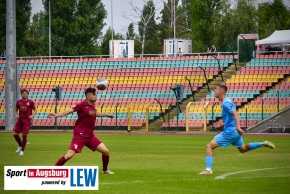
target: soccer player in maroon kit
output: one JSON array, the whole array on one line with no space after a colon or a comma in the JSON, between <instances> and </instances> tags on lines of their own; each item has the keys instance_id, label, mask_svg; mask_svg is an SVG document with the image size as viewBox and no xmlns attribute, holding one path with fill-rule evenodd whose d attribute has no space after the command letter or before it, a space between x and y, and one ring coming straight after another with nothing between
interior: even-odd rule
<instances>
[{"instance_id":1,"label":"soccer player in maroon kit","mask_svg":"<svg viewBox=\"0 0 290 194\"><path fill-rule=\"evenodd\" d=\"M75 124L74 129L74 135L70 144L68 152L58 160L55 166L62 166L77 153L81 153L83 147L85 146L94 151L96 150L102 153L103 171L104 174L114 174L112 171L108 170L109 156L109 151L101 140L100 140L93 134L96 117L103 117L114 118L114 116L110 114L100 113L97 112L95 107L96 95L96 88L87 88L85 91L86 100L79 103L75 106L70 109L68 109L56 114L54 113L49 113L48 118L56 118L65 116L70 114L76 111L78 115L78 118Z\"/></svg>"},{"instance_id":2,"label":"soccer player in maroon kit","mask_svg":"<svg viewBox=\"0 0 290 194\"><path fill-rule=\"evenodd\" d=\"M26 144L27 140L27 136L29 132L32 120L36 114L37 110L35 104L32 100L28 99L28 94L29 94L28 90L24 89L21 92L22 99L21 99L16 102L15 115L17 119L14 130L13 135L15 139L18 144L18 148L15 152L20 152L20 155L24 155L24 151ZM19 133L22 133L22 142L20 136L19 138ZM33 114L32 112L33 109Z\"/></svg>"}]
</instances>

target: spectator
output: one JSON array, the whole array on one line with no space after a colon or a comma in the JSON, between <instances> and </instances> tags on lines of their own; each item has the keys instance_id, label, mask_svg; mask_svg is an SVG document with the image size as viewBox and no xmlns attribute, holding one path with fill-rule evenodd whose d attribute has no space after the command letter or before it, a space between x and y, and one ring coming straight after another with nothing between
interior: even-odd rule
<instances>
[{"instance_id":1,"label":"spectator","mask_svg":"<svg viewBox=\"0 0 290 194\"><path fill-rule=\"evenodd\" d=\"M275 55L275 52L273 52L274 50L274 48L269 45L268 45L265 47L266 51L264 54L267 55L272 55L270 54Z\"/></svg>"},{"instance_id":2,"label":"spectator","mask_svg":"<svg viewBox=\"0 0 290 194\"><path fill-rule=\"evenodd\" d=\"M7 58L6 57L6 49L4 49L3 54L2 52L1 57Z\"/></svg>"},{"instance_id":3,"label":"spectator","mask_svg":"<svg viewBox=\"0 0 290 194\"><path fill-rule=\"evenodd\" d=\"M179 46L178 55L179 57L182 56L182 51L180 47Z\"/></svg>"},{"instance_id":4,"label":"spectator","mask_svg":"<svg viewBox=\"0 0 290 194\"><path fill-rule=\"evenodd\" d=\"M210 48L208 46L207 49L206 53L210 53Z\"/></svg>"},{"instance_id":5,"label":"spectator","mask_svg":"<svg viewBox=\"0 0 290 194\"><path fill-rule=\"evenodd\" d=\"M285 47L284 46L282 50L283 52L282 51L283 55L287 55L287 52Z\"/></svg>"},{"instance_id":6,"label":"spectator","mask_svg":"<svg viewBox=\"0 0 290 194\"><path fill-rule=\"evenodd\" d=\"M123 58L126 58L126 49L123 49L123 53L121 54L123 54Z\"/></svg>"},{"instance_id":7,"label":"spectator","mask_svg":"<svg viewBox=\"0 0 290 194\"><path fill-rule=\"evenodd\" d=\"M272 51L274 49L269 45L268 45L264 48L268 51Z\"/></svg>"},{"instance_id":8,"label":"spectator","mask_svg":"<svg viewBox=\"0 0 290 194\"><path fill-rule=\"evenodd\" d=\"M216 52L216 48L213 44L210 50L210 52L213 52L211 53Z\"/></svg>"},{"instance_id":9,"label":"spectator","mask_svg":"<svg viewBox=\"0 0 290 194\"><path fill-rule=\"evenodd\" d=\"M252 53L252 59L255 59L256 52L254 50Z\"/></svg>"}]
</instances>

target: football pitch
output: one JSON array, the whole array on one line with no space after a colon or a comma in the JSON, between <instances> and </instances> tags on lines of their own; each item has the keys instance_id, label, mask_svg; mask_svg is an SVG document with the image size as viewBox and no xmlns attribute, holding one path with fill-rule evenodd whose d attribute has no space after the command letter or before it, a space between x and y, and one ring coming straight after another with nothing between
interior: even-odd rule
<instances>
[{"instance_id":1,"label":"football pitch","mask_svg":"<svg viewBox=\"0 0 290 194\"><path fill-rule=\"evenodd\" d=\"M97 137L101 139L109 149L111 154L109 168L116 174L110 175L99 174L99 191L4 191L4 166L53 166L58 159L66 153L72 137L72 132L66 133L39 133L32 131L28 137L28 142L24 156L19 156L16 152L17 145L11 133L0 132L0 150L1 156L0 162L1 166L0 173L0 193L44 193L88 193L125 194L129 193L136 194L155 194L178 193L182 194L189 193L227 193L231 194L236 193L272 193L289 193L290 187L290 135L256 136L258 135L245 135L244 138L245 143L254 142L258 142L266 140L271 141L276 144L276 149L261 148L242 154L235 147L231 146L225 149L219 148L214 151L213 175L200 175L196 174L205 169L205 146L212 139L215 134L203 135L184 135L184 133L150 133L150 135L133 133L129 136L126 132L113 134L100 133L96 132ZM85 147L81 154L77 154L74 158L66 163L66 166L99 166L100 171L102 166L101 157L100 153L91 151Z\"/></svg>"}]
</instances>

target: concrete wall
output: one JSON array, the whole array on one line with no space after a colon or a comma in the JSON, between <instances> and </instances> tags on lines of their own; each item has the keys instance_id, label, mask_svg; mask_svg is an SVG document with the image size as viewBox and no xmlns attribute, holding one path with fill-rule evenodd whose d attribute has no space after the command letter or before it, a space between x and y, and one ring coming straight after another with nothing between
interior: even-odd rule
<instances>
[{"instance_id":1,"label":"concrete wall","mask_svg":"<svg viewBox=\"0 0 290 194\"><path fill-rule=\"evenodd\" d=\"M283 132L290 132L290 106L289 106L278 113L248 128L248 132L251 133L265 133L276 132L282 133L285 128L287 129Z\"/></svg>"}]
</instances>

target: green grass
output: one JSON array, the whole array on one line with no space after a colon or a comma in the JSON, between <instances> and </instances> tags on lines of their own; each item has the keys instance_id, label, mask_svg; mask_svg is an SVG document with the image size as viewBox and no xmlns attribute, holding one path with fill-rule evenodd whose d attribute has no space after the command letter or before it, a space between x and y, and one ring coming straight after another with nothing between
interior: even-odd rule
<instances>
[{"instance_id":1,"label":"green grass","mask_svg":"<svg viewBox=\"0 0 290 194\"><path fill-rule=\"evenodd\" d=\"M117 193L147 194L150 193L162 194L169 193L230 193L289 193L290 185L290 137L257 137L244 136L244 143L268 140L276 143L276 149L261 148L244 154L239 153L235 147L231 146L225 149L219 148L214 151L215 155L213 169L214 174L210 175L198 175L197 173L205 168L205 146L214 136L180 136L160 135L160 132L155 135L106 135L108 134L97 135L105 144L109 148L111 155L109 168L117 174L113 175L99 175L99 190L93 193L106 193L112 194ZM68 147L71 140L72 134L39 134L31 132L28 137L29 144L27 145L25 155L21 157L15 151L17 147L16 143L11 133L0 133L0 162L1 166L0 173L0 193L70 193L92 193L91 191L3 191L4 187L4 166L45 166L54 165L57 160L66 153ZM84 148L82 153L77 155L71 160L66 163L67 166L102 166L100 153L92 152L88 149ZM231 174L222 179L214 179L218 176L232 172L241 172L239 173Z\"/></svg>"}]
</instances>

